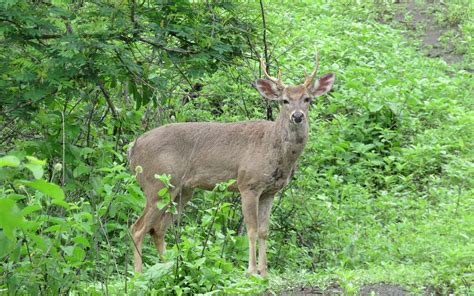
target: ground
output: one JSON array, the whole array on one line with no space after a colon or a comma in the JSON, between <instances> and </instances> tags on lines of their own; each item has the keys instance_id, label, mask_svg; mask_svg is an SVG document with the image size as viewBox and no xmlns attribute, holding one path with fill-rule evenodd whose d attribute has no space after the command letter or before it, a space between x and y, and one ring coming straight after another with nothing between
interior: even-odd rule
<instances>
[{"instance_id":1,"label":"ground","mask_svg":"<svg viewBox=\"0 0 474 296\"><path fill-rule=\"evenodd\" d=\"M457 23L450 23L440 24L436 19L435 13L440 10L437 2L428 0L424 2L409 0L398 3L395 7L397 11L391 24L400 24L413 33L409 37L418 37L422 43L422 48L428 56L435 58L441 57L449 64L460 63L463 59L463 55L457 52L454 42L452 38L446 38L442 43L441 41L450 31L458 33L457 27Z\"/></svg>"},{"instance_id":2,"label":"ground","mask_svg":"<svg viewBox=\"0 0 474 296\"><path fill-rule=\"evenodd\" d=\"M396 296L401 296L410 294L401 287L397 285L381 283L376 284L363 286L359 291L359 295L363 296L368 295L377 295ZM281 295L291 295L296 296L317 295L321 295L325 296L332 295L344 295L344 291L339 287L331 287L324 290L316 287L301 287L283 291L278 294ZM265 296L273 295L270 293L266 293Z\"/></svg>"}]
</instances>

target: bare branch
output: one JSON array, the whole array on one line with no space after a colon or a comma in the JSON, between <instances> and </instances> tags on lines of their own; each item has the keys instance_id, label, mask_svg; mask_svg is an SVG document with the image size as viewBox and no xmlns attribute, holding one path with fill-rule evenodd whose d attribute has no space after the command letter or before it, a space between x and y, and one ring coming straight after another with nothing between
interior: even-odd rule
<instances>
[{"instance_id":1,"label":"bare branch","mask_svg":"<svg viewBox=\"0 0 474 296\"><path fill-rule=\"evenodd\" d=\"M113 118L118 120L119 118L118 112L117 111L112 101L108 91L107 90L104 86L100 79L97 79L98 86L99 86L105 98L110 110L111 110Z\"/></svg>"}]
</instances>

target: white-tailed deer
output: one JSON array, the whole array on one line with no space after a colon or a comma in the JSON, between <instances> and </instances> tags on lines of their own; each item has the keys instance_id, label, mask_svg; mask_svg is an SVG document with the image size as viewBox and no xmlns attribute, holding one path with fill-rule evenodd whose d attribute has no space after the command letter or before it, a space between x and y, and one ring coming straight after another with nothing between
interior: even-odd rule
<instances>
[{"instance_id":1,"label":"white-tailed deer","mask_svg":"<svg viewBox=\"0 0 474 296\"><path fill-rule=\"evenodd\" d=\"M171 198L178 204L178 215L192 196L195 188L212 190L216 184L233 179L237 180L228 190L240 191L244 221L246 225L249 241L249 251L248 274L260 273L263 277L267 275L266 240L268 233L270 213L275 194L287 184L297 159L302 152L307 141L308 131L308 111L312 98L325 94L331 89L335 78L334 72L326 74L314 81L318 66L318 59L316 51L316 68L310 76L305 71L306 79L303 84L295 86L285 86L282 81L280 72L278 79L270 76L265 70L265 64L261 62L266 79L258 79L255 85L260 94L270 100L281 101L280 113L276 121L249 121L234 123L184 123L170 124L151 130L138 138L130 152L130 162L132 170L141 165L143 171L136 177L147 198L146 205L143 213L132 227L132 236L134 243L134 267L137 272L142 271L142 241L147 233L151 234L159 254L163 254L165 233L174 216L164 208L160 210L156 205L159 199L158 192L165 185L154 177L155 174L170 174L173 187L170 191ZM256 245L257 237L259 244L258 271L257 268Z\"/></svg>"}]
</instances>

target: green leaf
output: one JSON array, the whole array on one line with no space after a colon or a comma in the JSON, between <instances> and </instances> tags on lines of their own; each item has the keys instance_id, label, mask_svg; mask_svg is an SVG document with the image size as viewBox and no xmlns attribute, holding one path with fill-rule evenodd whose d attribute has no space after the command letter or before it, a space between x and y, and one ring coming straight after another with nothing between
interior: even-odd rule
<instances>
[{"instance_id":1,"label":"green leaf","mask_svg":"<svg viewBox=\"0 0 474 296\"><path fill-rule=\"evenodd\" d=\"M7 197L12 200L21 200L27 198L27 196L26 195L16 194L9 194Z\"/></svg>"},{"instance_id":2,"label":"green leaf","mask_svg":"<svg viewBox=\"0 0 474 296\"><path fill-rule=\"evenodd\" d=\"M130 81L129 86L129 91L132 95L136 102L136 110L137 110L141 107L142 103L142 97L139 92L138 93L137 87L134 81Z\"/></svg>"},{"instance_id":3,"label":"green leaf","mask_svg":"<svg viewBox=\"0 0 474 296\"><path fill-rule=\"evenodd\" d=\"M0 167L18 167L20 163L20 161L16 156L8 155L0 158Z\"/></svg>"},{"instance_id":4,"label":"green leaf","mask_svg":"<svg viewBox=\"0 0 474 296\"><path fill-rule=\"evenodd\" d=\"M51 226L47 228L44 231L43 229L43 233L54 232L56 232L60 230L61 229L61 225L54 225L52 226Z\"/></svg>"},{"instance_id":5,"label":"green leaf","mask_svg":"<svg viewBox=\"0 0 474 296\"><path fill-rule=\"evenodd\" d=\"M161 200L157 203L156 207L161 210L162 209L166 206L168 205L168 201L167 201L163 199Z\"/></svg>"},{"instance_id":6,"label":"green leaf","mask_svg":"<svg viewBox=\"0 0 474 296\"><path fill-rule=\"evenodd\" d=\"M57 185L53 183L51 183L41 179L33 181L24 181L20 182L25 185L33 188L36 189L57 200L63 200L65 197L63 190Z\"/></svg>"},{"instance_id":7,"label":"green leaf","mask_svg":"<svg viewBox=\"0 0 474 296\"><path fill-rule=\"evenodd\" d=\"M85 237L81 236L77 236L73 238L72 241L76 243L81 244L85 247L86 247L90 248L90 244L88 240Z\"/></svg>"},{"instance_id":8,"label":"green leaf","mask_svg":"<svg viewBox=\"0 0 474 296\"><path fill-rule=\"evenodd\" d=\"M167 211L168 212L174 215L178 214L177 213L177 209L174 203L171 203L170 206Z\"/></svg>"},{"instance_id":9,"label":"green leaf","mask_svg":"<svg viewBox=\"0 0 474 296\"><path fill-rule=\"evenodd\" d=\"M147 272L145 274L144 272L144 277L149 280L157 279L161 278L165 275L170 272L174 264L174 262L170 261L171 262L162 263L158 263L149 268Z\"/></svg>"},{"instance_id":10,"label":"green leaf","mask_svg":"<svg viewBox=\"0 0 474 296\"><path fill-rule=\"evenodd\" d=\"M152 90L145 84L143 84L142 90L143 95L142 96L142 105L147 105L149 102L152 96Z\"/></svg>"},{"instance_id":11,"label":"green leaf","mask_svg":"<svg viewBox=\"0 0 474 296\"><path fill-rule=\"evenodd\" d=\"M65 255L70 256L72 255L73 250L74 246L60 246L60 247L64 253Z\"/></svg>"},{"instance_id":12,"label":"green leaf","mask_svg":"<svg viewBox=\"0 0 474 296\"><path fill-rule=\"evenodd\" d=\"M160 180L166 187L170 188L174 188L174 187L171 183L171 175L164 174L162 175L155 174L154 177L156 179Z\"/></svg>"},{"instance_id":13,"label":"green leaf","mask_svg":"<svg viewBox=\"0 0 474 296\"><path fill-rule=\"evenodd\" d=\"M5 0L3 4L5 8L9 9L7 8L11 7L12 7L12 6L17 4L18 0Z\"/></svg>"},{"instance_id":14,"label":"green leaf","mask_svg":"<svg viewBox=\"0 0 474 296\"><path fill-rule=\"evenodd\" d=\"M370 112L374 113L380 111L383 107L383 105L375 102L370 102L368 107Z\"/></svg>"},{"instance_id":15,"label":"green leaf","mask_svg":"<svg viewBox=\"0 0 474 296\"><path fill-rule=\"evenodd\" d=\"M202 258L201 258L195 261L194 265L197 267L199 267L203 265L206 260L206 258L204 257Z\"/></svg>"},{"instance_id":16,"label":"green leaf","mask_svg":"<svg viewBox=\"0 0 474 296\"><path fill-rule=\"evenodd\" d=\"M159 189L158 195L162 197L168 192L168 188L165 187L163 188L160 190Z\"/></svg>"},{"instance_id":17,"label":"green leaf","mask_svg":"<svg viewBox=\"0 0 474 296\"><path fill-rule=\"evenodd\" d=\"M49 243L50 245L50 241L46 239L45 238L45 237L38 235L35 234L30 232L28 235L31 240L36 243L37 247L44 251L46 251L48 248Z\"/></svg>"},{"instance_id":18,"label":"green leaf","mask_svg":"<svg viewBox=\"0 0 474 296\"><path fill-rule=\"evenodd\" d=\"M4 232L0 230L0 259L4 257L9 254L11 250L15 247L15 243L12 240L8 239Z\"/></svg>"},{"instance_id":19,"label":"green leaf","mask_svg":"<svg viewBox=\"0 0 474 296\"><path fill-rule=\"evenodd\" d=\"M212 220L212 216L211 215L207 215L207 214L203 216L202 221L202 225L204 226L208 225L211 221Z\"/></svg>"},{"instance_id":20,"label":"green leaf","mask_svg":"<svg viewBox=\"0 0 474 296\"><path fill-rule=\"evenodd\" d=\"M42 165L37 164L33 163L27 163L29 164L25 164L25 167L31 171L35 179L39 179L43 177L44 171Z\"/></svg>"},{"instance_id":21,"label":"green leaf","mask_svg":"<svg viewBox=\"0 0 474 296\"><path fill-rule=\"evenodd\" d=\"M21 211L22 215L26 216L32 213L33 212L37 211L42 209L41 205L37 204L33 204L35 205L31 205L24 207Z\"/></svg>"},{"instance_id":22,"label":"green leaf","mask_svg":"<svg viewBox=\"0 0 474 296\"><path fill-rule=\"evenodd\" d=\"M47 165L46 164L46 161L37 159L36 157L30 156L26 156L26 158L29 162L29 163L38 165L43 166Z\"/></svg>"},{"instance_id":23,"label":"green leaf","mask_svg":"<svg viewBox=\"0 0 474 296\"><path fill-rule=\"evenodd\" d=\"M2 198L0 201L0 227L2 227L6 237L13 241L15 240L14 230L17 228L22 226L23 222L23 216L20 211L16 204L16 202L10 199L6 198Z\"/></svg>"},{"instance_id":24,"label":"green leaf","mask_svg":"<svg viewBox=\"0 0 474 296\"><path fill-rule=\"evenodd\" d=\"M82 262L83 259L85 255L85 251L80 247L76 245L74 246L60 246L63 251L65 256L64 256L67 261L72 264Z\"/></svg>"},{"instance_id":25,"label":"green leaf","mask_svg":"<svg viewBox=\"0 0 474 296\"><path fill-rule=\"evenodd\" d=\"M69 209L70 207L69 203L66 202L66 201L58 199L54 199L52 202L52 204L53 204L64 207L64 208Z\"/></svg>"},{"instance_id":26,"label":"green leaf","mask_svg":"<svg viewBox=\"0 0 474 296\"><path fill-rule=\"evenodd\" d=\"M89 173L92 169L88 166L83 163L80 163L73 171L73 175L75 178L87 173Z\"/></svg>"}]
</instances>

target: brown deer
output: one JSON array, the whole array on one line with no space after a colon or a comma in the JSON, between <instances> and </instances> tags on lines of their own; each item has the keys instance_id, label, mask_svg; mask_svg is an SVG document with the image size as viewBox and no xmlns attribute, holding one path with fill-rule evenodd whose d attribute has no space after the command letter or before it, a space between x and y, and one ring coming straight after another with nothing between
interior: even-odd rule
<instances>
[{"instance_id":1,"label":"brown deer","mask_svg":"<svg viewBox=\"0 0 474 296\"><path fill-rule=\"evenodd\" d=\"M287 184L297 159L302 152L308 138L308 111L312 98L325 94L331 89L335 79L335 73L328 73L314 81L318 66L318 56L316 50L316 67L310 76L305 70L306 79L303 84L295 86L287 86L281 81L281 71L277 78L269 76L261 59L261 65L267 79L258 79L254 85L265 99L281 101L280 113L276 121L248 121L233 123L183 123L169 124L152 130L139 137L130 151L129 158L132 170L141 165L141 173L136 176L147 198L144 212L132 226L132 236L134 244L134 268L138 273L142 270L142 242L146 233L150 233L160 256L163 254L165 233L173 218L172 214L163 209L158 209L156 205L160 198L157 192L166 185L155 178L155 174L167 174L172 176L170 193L171 197L178 205L178 216L192 196L195 188L212 190L216 184L233 179L237 180L228 190L240 192L244 219L249 239L249 251L248 274L258 273L263 276L267 276L266 240L268 234L270 213L275 194ZM256 246L257 237L259 244L258 271L257 269Z\"/></svg>"}]
</instances>

